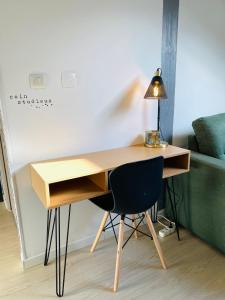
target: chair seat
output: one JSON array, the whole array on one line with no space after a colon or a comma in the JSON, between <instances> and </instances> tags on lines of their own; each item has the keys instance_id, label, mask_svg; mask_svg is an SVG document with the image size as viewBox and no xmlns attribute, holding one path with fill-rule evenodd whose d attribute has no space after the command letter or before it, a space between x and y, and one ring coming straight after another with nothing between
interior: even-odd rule
<instances>
[{"instance_id":1,"label":"chair seat","mask_svg":"<svg viewBox=\"0 0 225 300\"><path fill-rule=\"evenodd\" d=\"M96 197L92 199L89 200L100 208L104 210L109 212L110 210L111 212L114 207L114 200L112 194L113 193L108 193L108 194Z\"/></svg>"}]
</instances>

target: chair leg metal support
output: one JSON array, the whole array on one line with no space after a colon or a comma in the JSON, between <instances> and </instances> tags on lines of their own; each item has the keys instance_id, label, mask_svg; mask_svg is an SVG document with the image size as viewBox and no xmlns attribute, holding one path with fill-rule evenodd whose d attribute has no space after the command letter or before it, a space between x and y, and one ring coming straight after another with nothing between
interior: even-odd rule
<instances>
[{"instance_id":1,"label":"chair leg metal support","mask_svg":"<svg viewBox=\"0 0 225 300\"><path fill-rule=\"evenodd\" d=\"M62 274L61 261L61 236L60 211L60 207L56 208L55 209L55 247L56 252L55 256L56 264L56 295L61 298L64 294L65 277L66 271L67 254L68 246L69 233L70 221L71 208L71 204L70 203L69 208L67 226L66 241L65 250L64 261L63 272Z\"/></svg>"},{"instance_id":2,"label":"chair leg metal support","mask_svg":"<svg viewBox=\"0 0 225 300\"><path fill-rule=\"evenodd\" d=\"M164 180L166 181L166 187L168 192L169 198L170 203L173 216L173 219L175 223L176 228L177 236L178 241L180 241L179 227L178 222L177 213L175 197L174 190L174 184L173 187L173 192L171 192L171 190L169 186L168 179ZM173 180L172 183L173 185Z\"/></svg>"},{"instance_id":3,"label":"chair leg metal support","mask_svg":"<svg viewBox=\"0 0 225 300\"><path fill-rule=\"evenodd\" d=\"M153 217L152 222L155 223L157 222L158 208L158 203L156 202L153 207L152 210L153 208Z\"/></svg>"},{"instance_id":4,"label":"chair leg metal support","mask_svg":"<svg viewBox=\"0 0 225 300\"><path fill-rule=\"evenodd\" d=\"M115 230L115 225L114 227L113 221L111 215L112 214L109 214L111 223L112 225L114 235L117 245L118 243L118 241L117 236Z\"/></svg>"},{"instance_id":5,"label":"chair leg metal support","mask_svg":"<svg viewBox=\"0 0 225 300\"><path fill-rule=\"evenodd\" d=\"M135 228L124 222L124 226L125 225L130 228L134 230L132 232L124 243L122 247L122 250L128 242L135 232L138 232L146 236L151 238L152 240L152 236L149 235L139 230L138 229L138 228L145 217L145 215L143 214L141 219L138 224L137 224Z\"/></svg>"},{"instance_id":6,"label":"chair leg metal support","mask_svg":"<svg viewBox=\"0 0 225 300\"><path fill-rule=\"evenodd\" d=\"M55 215L53 221L52 220L52 210L48 210L47 213L47 222L46 239L46 247L45 251L44 266L47 266L48 264L49 258L51 247L53 235L55 224Z\"/></svg>"},{"instance_id":7,"label":"chair leg metal support","mask_svg":"<svg viewBox=\"0 0 225 300\"><path fill-rule=\"evenodd\" d=\"M107 229L112 228L112 223L115 219L116 221L116 217L117 219L120 215L117 214L113 219L111 218L109 222L105 225L103 231L106 231ZM117 223L117 225L119 224L121 223Z\"/></svg>"},{"instance_id":8,"label":"chair leg metal support","mask_svg":"<svg viewBox=\"0 0 225 300\"><path fill-rule=\"evenodd\" d=\"M133 214L132 217L132 226L133 228L137 228L137 224L135 214ZM137 240L138 236L137 232L135 229L134 234L134 235Z\"/></svg>"}]
</instances>

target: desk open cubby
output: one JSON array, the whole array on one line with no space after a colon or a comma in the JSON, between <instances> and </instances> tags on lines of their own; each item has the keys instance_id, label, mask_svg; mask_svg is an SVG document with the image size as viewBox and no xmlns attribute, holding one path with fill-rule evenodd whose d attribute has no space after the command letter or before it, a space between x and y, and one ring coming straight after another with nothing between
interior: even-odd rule
<instances>
[{"instance_id":1,"label":"desk open cubby","mask_svg":"<svg viewBox=\"0 0 225 300\"><path fill-rule=\"evenodd\" d=\"M189 171L190 158L190 154L188 153L187 153L180 155L166 158L164 159L164 163L163 178L166 178L178 175Z\"/></svg>"},{"instance_id":2,"label":"desk open cubby","mask_svg":"<svg viewBox=\"0 0 225 300\"><path fill-rule=\"evenodd\" d=\"M47 183L42 180L34 169L32 171L32 181L34 182L33 187L39 196L43 203L46 208L53 208L75 202L80 201L102 195L108 193L108 179L107 172L103 172L86 176L51 183Z\"/></svg>"}]
</instances>

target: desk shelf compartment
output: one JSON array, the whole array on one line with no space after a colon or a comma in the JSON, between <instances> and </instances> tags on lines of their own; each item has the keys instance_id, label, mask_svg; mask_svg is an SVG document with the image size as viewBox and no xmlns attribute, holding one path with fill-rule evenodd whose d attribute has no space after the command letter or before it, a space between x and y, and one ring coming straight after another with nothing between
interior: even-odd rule
<instances>
[{"instance_id":1,"label":"desk shelf compartment","mask_svg":"<svg viewBox=\"0 0 225 300\"><path fill-rule=\"evenodd\" d=\"M102 172L100 173L76 178L52 183L48 183L44 182L42 186L43 193L40 195L40 184L37 186L34 185L37 180L33 180L33 189L39 192L39 197L41 198L42 202L46 208L53 208L57 207L71 203L81 201L108 193L108 177L106 172ZM40 182L40 176L39 179Z\"/></svg>"},{"instance_id":2,"label":"desk shelf compartment","mask_svg":"<svg viewBox=\"0 0 225 300\"><path fill-rule=\"evenodd\" d=\"M185 154L177 156L166 158L164 160L164 164L163 177L165 178L178 175L184 173L189 172L190 159L190 155L189 153L185 153Z\"/></svg>"},{"instance_id":3,"label":"desk shelf compartment","mask_svg":"<svg viewBox=\"0 0 225 300\"><path fill-rule=\"evenodd\" d=\"M105 173L98 174L74 179L49 184L50 204L51 207L56 207L60 205L64 205L68 203L75 202L91 198L94 196L99 196L105 194L107 191L107 182L105 177Z\"/></svg>"}]
</instances>

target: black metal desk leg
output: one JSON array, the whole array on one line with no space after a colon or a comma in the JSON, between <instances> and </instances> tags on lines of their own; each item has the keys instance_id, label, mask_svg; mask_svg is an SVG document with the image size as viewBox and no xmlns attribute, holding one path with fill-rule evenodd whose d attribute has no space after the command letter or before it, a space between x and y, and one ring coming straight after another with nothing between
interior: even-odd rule
<instances>
[{"instance_id":1,"label":"black metal desk leg","mask_svg":"<svg viewBox=\"0 0 225 300\"><path fill-rule=\"evenodd\" d=\"M66 269L67 255L68 245L69 231L70 221L71 205L70 203L69 208L67 226L66 240L65 251L64 259L63 274L61 271L61 248L60 221L60 207L56 208L55 209L55 237L56 257L55 256L56 263L56 295L61 298L64 294L65 277Z\"/></svg>"},{"instance_id":2,"label":"black metal desk leg","mask_svg":"<svg viewBox=\"0 0 225 300\"><path fill-rule=\"evenodd\" d=\"M50 208L47 212L47 223L46 240L46 247L45 251L44 266L47 266L48 264L49 258L51 247L53 234L54 230L55 222L55 215L53 221L52 220L52 211Z\"/></svg>"},{"instance_id":3,"label":"black metal desk leg","mask_svg":"<svg viewBox=\"0 0 225 300\"><path fill-rule=\"evenodd\" d=\"M166 184L166 186L168 193L170 203L173 216L173 220L175 224L176 227L177 237L180 242L179 228L177 214L176 203L175 199L175 195L174 191L175 193L173 179L172 177L173 192L171 191L168 181L167 177L165 180Z\"/></svg>"}]
</instances>

